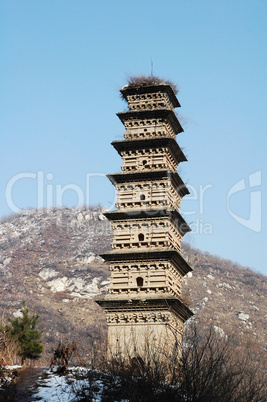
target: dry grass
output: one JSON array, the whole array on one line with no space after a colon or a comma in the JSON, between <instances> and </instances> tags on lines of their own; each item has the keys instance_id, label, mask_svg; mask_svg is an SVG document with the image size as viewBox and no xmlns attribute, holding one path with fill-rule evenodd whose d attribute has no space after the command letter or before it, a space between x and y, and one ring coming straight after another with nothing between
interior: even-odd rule
<instances>
[{"instance_id":1,"label":"dry grass","mask_svg":"<svg viewBox=\"0 0 267 402\"><path fill-rule=\"evenodd\" d=\"M170 80L166 80L160 77L159 77L152 75L149 76L141 74L142 75L134 76L129 76L127 81L128 85L128 87L141 87L155 85L166 84L170 85L176 95L178 93L178 89L176 85L172 82Z\"/></svg>"},{"instance_id":2,"label":"dry grass","mask_svg":"<svg viewBox=\"0 0 267 402\"><path fill-rule=\"evenodd\" d=\"M4 366L12 365L16 363L16 359L18 354L19 349L19 345L16 339L10 337L8 333L8 331L6 327L6 323L4 317L4 313L3 313L1 318L0 319L0 369Z\"/></svg>"}]
</instances>

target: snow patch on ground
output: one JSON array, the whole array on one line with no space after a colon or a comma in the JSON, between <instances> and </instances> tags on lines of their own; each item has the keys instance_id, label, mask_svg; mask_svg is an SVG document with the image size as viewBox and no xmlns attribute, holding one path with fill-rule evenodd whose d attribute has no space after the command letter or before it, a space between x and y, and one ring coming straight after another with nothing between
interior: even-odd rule
<instances>
[{"instance_id":1,"label":"snow patch on ground","mask_svg":"<svg viewBox=\"0 0 267 402\"><path fill-rule=\"evenodd\" d=\"M90 400L96 402L101 401L104 386L102 381L98 380L94 382L94 390L90 389L90 384L88 376L89 370L81 367L73 368L73 369L65 375L59 375L48 370L45 370L39 378L37 384L35 384L35 390L31 400L36 401L47 401L51 402L66 401L78 401L84 399L86 395L86 388L88 393L90 390ZM83 388L85 395L83 396L78 396L79 393ZM42 378L45 373L46 378Z\"/></svg>"},{"instance_id":2,"label":"snow patch on ground","mask_svg":"<svg viewBox=\"0 0 267 402\"><path fill-rule=\"evenodd\" d=\"M12 365L14 366L6 365L8 366L1 367L0 388L0 389L2 388L9 383L11 383L13 379L12 373L16 370L21 368L21 366L19 365ZM0 398L1 400L1 395Z\"/></svg>"},{"instance_id":3,"label":"snow patch on ground","mask_svg":"<svg viewBox=\"0 0 267 402\"><path fill-rule=\"evenodd\" d=\"M21 311L19 310L17 310L17 311L13 313L13 315L15 318L19 318L23 317L23 315Z\"/></svg>"}]
</instances>

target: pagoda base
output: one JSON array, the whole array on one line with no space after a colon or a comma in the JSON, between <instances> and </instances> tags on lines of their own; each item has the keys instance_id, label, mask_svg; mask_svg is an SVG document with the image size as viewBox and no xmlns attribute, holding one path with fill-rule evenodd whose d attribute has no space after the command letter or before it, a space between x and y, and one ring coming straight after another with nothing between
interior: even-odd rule
<instances>
[{"instance_id":1,"label":"pagoda base","mask_svg":"<svg viewBox=\"0 0 267 402\"><path fill-rule=\"evenodd\" d=\"M95 301L104 309L108 326L108 343L109 347L108 354L109 358L116 358L120 356L127 357L139 356L145 361L155 353L167 356L171 356L179 350L182 338L184 322L192 316L192 312L178 299L172 296L163 297L157 296L153 297L149 296L149 299L129 295L129 299L122 299L121 297L109 295L102 299Z\"/></svg>"}]
</instances>

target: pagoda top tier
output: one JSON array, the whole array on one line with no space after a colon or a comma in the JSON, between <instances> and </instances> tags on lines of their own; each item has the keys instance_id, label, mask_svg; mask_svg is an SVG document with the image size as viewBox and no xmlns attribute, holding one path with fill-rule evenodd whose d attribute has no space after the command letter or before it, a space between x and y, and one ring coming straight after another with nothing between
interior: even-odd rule
<instances>
[{"instance_id":1,"label":"pagoda top tier","mask_svg":"<svg viewBox=\"0 0 267 402\"><path fill-rule=\"evenodd\" d=\"M142 76L138 77L134 77L130 79L128 84L121 89L122 98L126 100L130 111L158 109L170 109L172 110L177 107L180 107L180 104L176 96L177 91L174 85L169 82L165 82L158 78L153 76L147 77Z\"/></svg>"}]
</instances>

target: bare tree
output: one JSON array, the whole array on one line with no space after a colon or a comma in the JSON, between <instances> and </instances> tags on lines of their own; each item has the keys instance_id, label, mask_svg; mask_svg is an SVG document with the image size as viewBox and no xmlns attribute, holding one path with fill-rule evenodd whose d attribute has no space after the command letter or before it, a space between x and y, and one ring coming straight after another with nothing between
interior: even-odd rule
<instances>
[{"instance_id":1,"label":"bare tree","mask_svg":"<svg viewBox=\"0 0 267 402\"><path fill-rule=\"evenodd\" d=\"M265 402L267 398L266 368L264 359L260 359L259 352L250 340L227 335L222 331L210 324L192 322L185 331L182 344L177 344L177 349L172 351L162 345L148 343L144 348L144 353L141 358L139 354L134 355L130 347L131 352L113 356L109 354L106 363L103 358L104 350L99 347L99 343L92 344L93 349L91 353L92 368L97 370L89 370L88 379L89 388L79 390L79 396L88 394L101 379L105 384L102 396L102 400L154 401L219 402Z\"/></svg>"}]
</instances>

